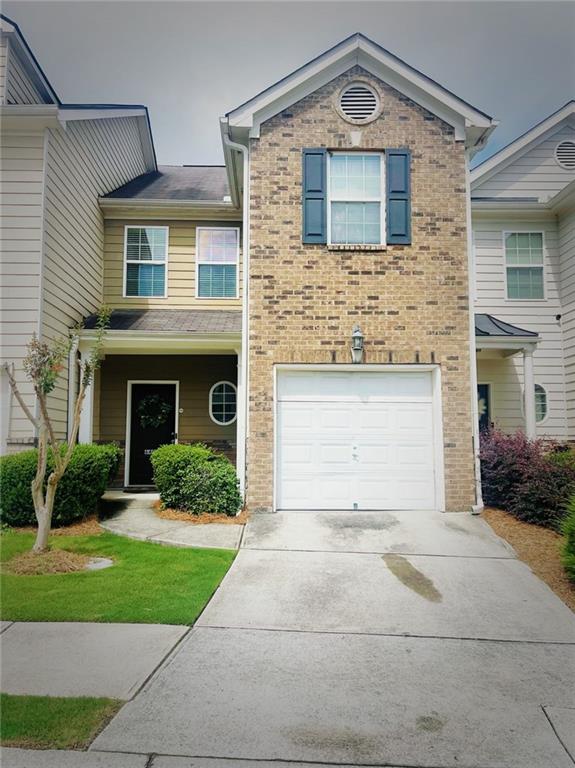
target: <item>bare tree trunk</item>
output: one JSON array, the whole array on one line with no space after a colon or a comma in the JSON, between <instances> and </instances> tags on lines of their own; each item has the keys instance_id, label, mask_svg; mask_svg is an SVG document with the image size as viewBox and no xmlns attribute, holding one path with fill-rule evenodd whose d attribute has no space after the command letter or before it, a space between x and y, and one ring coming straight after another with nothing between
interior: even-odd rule
<instances>
[{"instance_id":1,"label":"bare tree trunk","mask_svg":"<svg viewBox=\"0 0 575 768\"><path fill-rule=\"evenodd\" d=\"M61 475L56 472L52 472L48 479L45 497L41 508L35 508L36 515L38 522L38 529L35 543L33 547L33 551L38 553L48 550L48 539L50 531L56 491Z\"/></svg>"},{"instance_id":2,"label":"bare tree trunk","mask_svg":"<svg viewBox=\"0 0 575 768\"><path fill-rule=\"evenodd\" d=\"M31 488L34 507L35 512L38 523L38 531L33 551L40 552L46 550L50 525L46 526L47 519L43 485L46 471L48 446L47 445L47 431L43 424L39 428L38 443L38 459L36 473Z\"/></svg>"}]
</instances>

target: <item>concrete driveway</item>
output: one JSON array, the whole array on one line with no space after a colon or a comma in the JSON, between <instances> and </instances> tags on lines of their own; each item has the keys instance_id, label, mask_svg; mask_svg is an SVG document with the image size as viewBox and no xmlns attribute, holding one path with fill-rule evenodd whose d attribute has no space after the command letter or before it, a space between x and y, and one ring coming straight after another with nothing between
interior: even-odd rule
<instances>
[{"instance_id":1,"label":"concrete driveway","mask_svg":"<svg viewBox=\"0 0 575 768\"><path fill-rule=\"evenodd\" d=\"M129 702L92 745L92 750L160 754L174 768L192 765L190 758L213 758L214 767L226 758L239 758L265 765L274 761L437 768L573 768L575 755L575 618L568 608L528 569L482 520L461 514L408 513L297 513L255 516L248 525L238 557L194 629L133 701Z\"/></svg>"}]
</instances>

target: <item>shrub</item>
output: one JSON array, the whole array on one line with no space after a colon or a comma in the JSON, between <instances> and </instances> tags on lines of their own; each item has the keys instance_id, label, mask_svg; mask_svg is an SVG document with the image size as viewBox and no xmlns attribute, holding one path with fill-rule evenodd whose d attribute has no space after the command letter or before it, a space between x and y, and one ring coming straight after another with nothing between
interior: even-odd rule
<instances>
[{"instance_id":1,"label":"shrub","mask_svg":"<svg viewBox=\"0 0 575 768\"><path fill-rule=\"evenodd\" d=\"M497 507L508 510L516 492L519 483L525 475L530 465L535 461L539 459L543 452L543 446L541 441L529 441L523 433L507 434L496 429L492 429L482 432L480 445L481 477L484 500L487 505Z\"/></svg>"},{"instance_id":2,"label":"shrub","mask_svg":"<svg viewBox=\"0 0 575 768\"><path fill-rule=\"evenodd\" d=\"M158 489L162 503L165 507L182 510L195 514L207 513L233 515L237 514L242 504L236 472L233 466L226 457L213 451L202 444L186 445L163 445L151 454L154 481Z\"/></svg>"},{"instance_id":3,"label":"shrub","mask_svg":"<svg viewBox=\"0 0 575 768\"><path fill-rule=\"evenodd\" d=\"M572 496L569 502L566 516L563 521L562 526L562 531L565 536L565 542L562 555L563 563L568 576L571 581L575 582L575 496Z\"/></svg>"},{"instance_id":4,"label":"shrub","mask_svg":"<svg viewBox=\"0 0 575 768\"><path fill-rule=\"evenodd\" d=\"M568 501L575 488L575 468L572 463L559 463L554 460L555 453L539 455L525 473L518 484L514 496L509 505L509 512L519 519L558 530L562 519L565 515Z\"/></svg>"},{"instance_id":5,"label":"shrub","mask_svg":"<svg viewBox=\"0 0 575 768\"><path fill-rule=\"evenodd\" d=\"M522 432L509 435L494 429L482 434L480 451L483 493L486 504L498 507L509 512L519 519L547 527L558 528L568 500L575 487L575 455L569 447L540 440L528 440Z\"/></svg>"},{"instance_id":6,"label":"shrub","mask_svg":"<svg viewBox=\"0 0 575 768\"><path fill-rule=\"evenodd\" d=\"M112 444L104 445L85 444L75 446L69 465L58 486L56 494L53 515L53 525L66 525L83 519L96 511L98 500L104 492L109 481L116 473L121 455L120 447ZM17 454L0 457L0 519L3 524L14 526L37 525L31 493L31 483L36 472L37 450L33 449ZM49 457L46 475L46 480L53 466L53 460Z\"/></svg>"}]
</instances>

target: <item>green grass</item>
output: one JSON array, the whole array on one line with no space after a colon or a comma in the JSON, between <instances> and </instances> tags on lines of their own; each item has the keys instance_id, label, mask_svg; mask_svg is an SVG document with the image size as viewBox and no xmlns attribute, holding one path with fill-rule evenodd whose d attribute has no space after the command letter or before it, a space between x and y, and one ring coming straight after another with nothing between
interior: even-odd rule
<instances>
[{"instance_id":1,"label":"green grass","mask_svg":"<svg viewBox=\"0 0 575 768\"><path fill-rule=\"evenodd\" d=\"M0 730L0 742L3 746L44 749L81 749L89 745L97 734L122 706L123 702L104 698L64 698L33 696L18 696L7 694L0 694L0 705L2 716Z\"/></svg>"},{"instance_id":2,"label":"green grass","mask_svg":"<svg viewBox=\"0 0 575 768\"><path fill-rule=\"evenodd\" d=\"M51 537L51 546L85 554L114 558L115 565L104 570L78 573L26 576L1 573L0 586L2 596L1 619L16 621L79 621L180 624L191 625L201 612L230 566L236 553L228 550L176 548L122 538L109 532L96 536ZM0 536L0 561L5 562L15 555L32 548L34 534L9 531Z\"/></svg>"}]
</instances>

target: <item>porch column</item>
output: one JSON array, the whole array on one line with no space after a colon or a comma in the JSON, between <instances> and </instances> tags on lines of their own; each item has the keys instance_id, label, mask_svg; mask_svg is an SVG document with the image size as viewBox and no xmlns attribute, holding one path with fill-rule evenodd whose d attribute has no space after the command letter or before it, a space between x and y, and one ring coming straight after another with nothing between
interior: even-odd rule
<instances>
[{"instance_id":1,"label":"porch column","mask_svg":"<svg viewBox=\"0 0 575 768\"><path fill-rule=\"evenodd\" d=\"M244 376L242 362L242 349L236 349L237 361L237 410L236 433L236 469L239 481L241 494L244 495L245 486L246 446L246 397Z\"/></svg>"},{"instance_id":2,"label":"porch column","mask_svg":"<svg viewBox=\"0 0 575 768\"><path fill-rule=\"evenodd\" d=\"M67 429L67 439L69 440L71 436L74 412L78 387L78 341L76 337L72 343L68 361L68 406Z\"/></svg>"},{"instance_id":3,"label":"porch column","mask_svg":"<svg viewBox=\"0 0 575 768\"><path fill-rule=\"evenodd\" d=\"M78 443L91 443L93 440L93 421L94 399L94 383L92 379L92 383L86 388L85 397L81 413L79 430L78 435ZM89 349L79 352L83 362L90 352L90 351Z\"/></svg>"},{"instance_id":4,"label":"porch column","mask_svg":"<svg viewBox=\"0 0 575 768\"><path fill-rule=\"evenodd\" d=\"M524 403L525 425L525 433L528 438L533 440L536 436L535 392L533 357L533 347L524 347L523 352L524 382Z\"/></svg>"}]
</instances>

